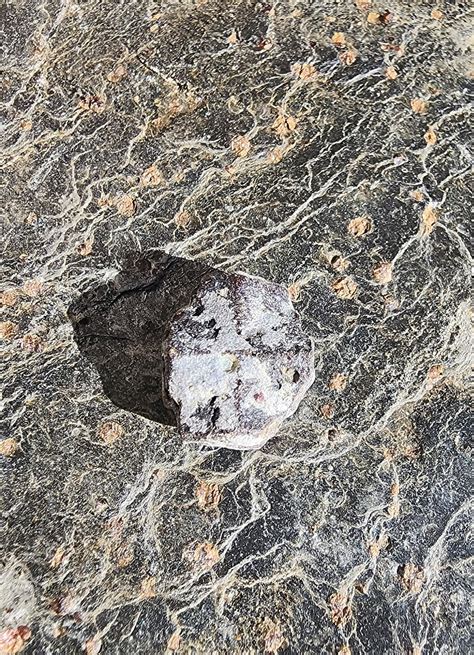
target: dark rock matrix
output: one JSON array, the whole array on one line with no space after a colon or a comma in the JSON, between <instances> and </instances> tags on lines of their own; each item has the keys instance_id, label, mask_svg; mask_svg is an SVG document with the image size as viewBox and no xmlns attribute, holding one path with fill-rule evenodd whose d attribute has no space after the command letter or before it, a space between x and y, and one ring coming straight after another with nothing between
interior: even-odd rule
<instances>
[{"instance_id":1,"label":"dark rock matrix","mask_svg":"<svg viewBox=\"0 0 474 655\"><path fill-rule=\"evenodd\" d=\"M291 0L155 0L9 1L2 4L2 161L2 244L1 317L3 401L1 442L2 566L0 573L0 644L3 651L38 654L220 654L456 655L469 652L469 533L472 479L472 403L468 385L472 356L471 270L472 210L472 64L470 3L461 1ZM129 396L127 408L106 395L97 367L78 350L67 312L72 303L114 281L129 253L164 251L231 274L242 271L286 287L315 349L315 381L297 411L263 448L239 452L183 441L168 415L157 388Z\"/></svg>"}]
</instances>

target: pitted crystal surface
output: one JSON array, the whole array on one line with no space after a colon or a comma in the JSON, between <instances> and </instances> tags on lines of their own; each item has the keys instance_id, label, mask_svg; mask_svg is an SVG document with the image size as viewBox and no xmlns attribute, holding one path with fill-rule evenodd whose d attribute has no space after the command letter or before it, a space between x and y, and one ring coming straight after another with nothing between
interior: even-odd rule
<instances>
[{"instance_id":1,"label":"pitted crystal surface","mask_svg":"<svg viewBox=\"0 0 474 655\"><path fill-rule=\"evenodd\" d=\"M311 339L304 334L298 317L283 287L252 276L214 271L202 279L202 283L189 304L175 315L170 326L169 335L162 346L165 363L165 391L176 414L179 428L184 438L235 449L251 449L260 447L276 434L284 420L295 412L304 395L314 380L313 348Z\"/></svg>"}]
</instances>

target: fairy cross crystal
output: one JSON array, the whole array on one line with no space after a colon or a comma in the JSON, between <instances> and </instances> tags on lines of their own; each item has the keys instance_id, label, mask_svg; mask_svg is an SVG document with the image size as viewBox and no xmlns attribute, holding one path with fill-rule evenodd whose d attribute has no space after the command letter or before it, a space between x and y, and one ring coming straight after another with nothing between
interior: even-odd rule
<instances>
[{"instance_id":1,"label":"fairy cross crystal","mask_svg":"<svg viewBox=\"0 0 474 655\"><path fill-rule=\"evenodd\" d=\"M291 303L285 287L243 274L229 274L198 261L193 261L154 251L150 254L133 257L113 280L86 293L71 306L69 313L80 350L98 369L105 393L118 406L158 422L177 426L185 440L242 450L259 448L277 433L283 421L295 412L302 398L314 380L313 346L310 338L303 333L300 320Z\"/></svg>"},{"instance_id":2,"label":"fairy cross crystal","mask_svg":"<svg viewBox=\"0 0 474 655\"><path fill-rule=\"evenodd\" d=\"M175 411L180 431L185 439L199 440L211 445L243 450L258 448L276 434L285 419L295 412L304 395L314 380L313 347L311 340L303 333L300 321L283 287L255 277L212 270L203 280L191 301L174 316L169 329L169 334L163 344L165 393Z\"/></svg>"}]
</instances>

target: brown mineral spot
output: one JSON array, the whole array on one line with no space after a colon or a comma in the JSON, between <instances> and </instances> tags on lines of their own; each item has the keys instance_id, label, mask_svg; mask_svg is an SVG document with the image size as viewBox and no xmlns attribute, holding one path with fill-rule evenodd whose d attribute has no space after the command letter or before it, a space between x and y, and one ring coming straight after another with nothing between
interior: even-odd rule
<instances>
[{"instance_id":1,"label":"brown mineral spot","mask_svg":"<svg viewBox=\"0 0 474 655\"><path fill-rule=\"evenodd\" d=\"M58 623L57 623L53 625L52 630L52 634L54 638L59 638L65 635L66 633L66 629Z\"/></svg>"},{"instance_id":2,"label":"brown mineral spot","mask_svg":"<svg viewBox=\"0 0 474 655\"><path fill-rule=\"evenodd\" d=\"M24 335L22 342L22 348L28 352L37 352L41 351L42 347L42 339L38 335L31 333Z\"/></svg>"},{"instance_id":3,"label":"brown mineral spot","mask_svg":"<svg viewBox=\"0 0 474 655\"><path fill-rule=\"evenodd\" d=\"M61 544L56 550L54 554L49 563L50 568L55 569L59 567L64 557L66 549L64 544Z\"/></svg>"},{"instance_id":4,"label":"brown mineral spot","mask_svg":"<svg viewBox=\"0 0 474 655\"><path fill-rule=\"evenodd\" d=\"M23 293L30 297L36 297L40 295L43 289L44 285L42 280L38 279L33 279L24 283L22 289Z\"/></svg>"},{"instance_id":5,"label":"brown mineral spot","mask_svg":"<svg viewBox=\"0 0 474 655\"><path fill-rule=\"evenodd\" d=\"M200 481L195 490L195 494L197 499L198 508L206 512L216 511L221 499L221 491L219 485L212 483L208 483L204 481Z\"/></svg>"},{"instance_id":6,"label":"brown mineral spot","mask_svg":"<svg viewBox=\"0 0 474 655\"><path fill-rule=\"evenodd\" d=\"M94 237L92 234L90 237L78 245L76 249L78 253L82 256L88 256L92 251L92 249L94 241Z\"/></svg>"},{"instance_id":7,"label":"brown mineral spot","mask_svg":"<svg viewBox=\"0 0 474 655\"><path fill-rule=\"evenodd\" d=\"M332 377L328 385L329 389L335 391L339 392L344 390L347 384L348 378L346 374L342 373L335 373Z\"/></svg>"},{"instance_id":8,"label":"brown mineral spot","mask_svg":"<svg viewBox=\"0 0 474 655\"><path fill-rule=\"evenodd\" d=\"M333 404L329 403L325 404L320 407L320 411L323 417L327 419L331 419L334 416L335 408Z\"/></svg>"},{"instance_id":9,"label":"brown mineral spot","mask_svg":"<svg viewBox=\"0 0 474 655\"><path fill-rule=\"evenodd\" d=\"M246 157L249 153L251 149L251 145L250 141L246 135L240 135L233 138L231 144L231 148L234 153L239 157Z\"/></svg>"},{"instance_id":10,"label":"brown mineral spot","mask_svg":"<svg viewBox=\"0 0 474 655\"><path fill-rule=\"evenodd\" d=\"M342 64L348 66L352 65L356 60L357 58L357 54L355 50L353 49L349 49L344 51L339 54L339 59Z\"/></svg>"},{"instance_id":11,"label":"brown mineral spot","mask_svg":"<svg viewBox=\"0 0 474 655\"><path fill-rule=\"evenodd\" d=\"M122 216L126 217L130 217L134 215L135 211L135 206L134 199L129 195L123 195L115 201L115 206L118 213Z\"/></svg>"},{"instance_id":12,"label":"brown mineral spot","mask_svg":"<svg viewBox=\"0 0 474 655\"><path fill-rule=\"evenodd\" d=\"M13 323L14 322L8 321L2 321L0 324L0 338L7 341L12 340L18 332L18 326Z\"/></svg>"},{"instance_id":13,"label":"brown mineral spot","mask_svg":"<svg viewBox=\"0 0 474 655\"><path fill-rule=\"evenodd\" d=\"M98 436L105 444L110 445L114 443L123 436L125 431L123 427L118 423L114 421L109 421L104 423L99 427L98 432Z\"/></svg>"},{"instance_id":14,"label":"brown mineral spot","mask_svg":"<svg viewBox=\"0 0 474 655\"><path fill-rule=\"evenodd\" d=\"M429 381L434 381L439 380L442 376L444 372L444 366L441 364L438 364L431 366L429 370L428 369L427 377Z\"/></svg>"},{"instance_id":15,"label":"brown mineral spot","mask_svg":"<svg viewBox=\"0 0 474 655\"><path fill-rule=\"evenodd\" d=\"M119 64L116 68L107 75L107 80L112 83L115 84L119 83L127 74L127 69L123 64Z\"/></svg>"},{"instance_id":16,"label":"brown mineral spot","mask_svg":"<svg viewBox=\"0 0 474 655\"><path fill-rule=\"evenodd\" d=\"M281 137L285 137L295 130L297 124L296 120L293 116L289 115L280 114L276 119L272 125L272 129Z\"/></svg>"},{"instance_id":17,"label":"brown mineral spot","mask_svg":"<svg viewBox=\"0 0 474 655\"><path fill-rule=\"evenodd\" d=\"M439 217L438 212L434 206L430 203L425 206L422 212L420 230L422 236L426 236L430 234L433 230L437 222Z\"/></svg>"},{"instance_id":18,"label":"brown mineral spot","mask_svg":"<svg viewBox=\"0 0 474 655\"><path fill-rule=\"evenodd\" d=\"M355 0L356 6L361 10L366 10L371 7L372 3L372 0Z\"/></svg>"},{"instance_id":19,"label":"brown mineral spot","mask_svg":"<svg viewBox=\"0 0 474 655\"><path fill-rule=\"evenodd\" d=\"M313 64L309 63L295 63L291 68L293 74L298 78L304 80L310 80L315 79L318 75L317 71Z\"/></svg>"},{"instance_id":20,"label":"brown mineral spot","mask_svg":"<svg viewBox=\"0 0 474 655\"><path fill-rule=\"evenodd\" d=\"M413 563L408 563L399 567L398 572L400 583L409 593L417 594L421 591L425 578L423 570L417 565Z\"/></svg>"},{"instance_id":21,"label":"brown mineral spot","mask_svg":"<svg viewBox=\"0 0 474 655\"><path fill-rule=\"evenodd\" d=\"M85 649L86 655L98 655L101 649L102 645L102 641L99 635L97 633L94 637L86 641L85 645Z\"/></svg>"},{"instance_id":22,"label":"brown mineral spot","mask_svg":"<svg viewBox=\"0 0 474 655\"><path fill-rule=\"evenodd\" d=\"M144 171L141 176L140 181L140 185L145 188L150 187L158 186L164 182L164 178L162 173L157 169L156 165L153 164Z\"/></svg>"},{"instance_id":23,"label":"brown mineral spot","mask_svg":"<svg viewBox=\"0 0 474 655\"><path fill-rule=\"evenodd\" d=\"M274 621L268 617L264 619L261 628L263 641L264 653L277 654L279 650L287 645L287 641L284 635L281 625L279 621Z\"/></svg>"},{"instance_id":24,"label":"brown mineral spot","mask_svg":"<svg viewBox=\"0 0 474 655\"><path fill-rule=\"evenodd\" d=\"M342 645L339 649L337 655L351 655L351 650L349 646L347 645Z\"/></svg>"},{"instance_id":25,"label":"brown mineral spot","mask_svg":"<svg viewBox=\"0 0 474 655\"><path fill-rule=\"evenodd\" d=\"M10 289L0 293L0 305L7 307L13 307L18 299L19 293L16 289Z\"/></svg>"},{"instance_id":26,"label":"brown mineral spot","mask_svg":"<svg viewBox=\"0 0 474 655\"><path fill-rule=\"evenodd\" d=\"M33 125L32 121L28 118L23 118L20 122L19 126L22 131L29 131L32 129Z\"/></svg>"},{"instance_id":27,"label":"brown mineral spot","mask_svg":"<svg viewBox=\"0 0 474 655\"><path fill-rule=\"evenodd\" d=\"M128 567L135 559L135 551L134 547L132 543L128 543L124 541L115 549L114 555L114 559L118 568L121 569Z\"/></svg>"},{"instance_id":28,"label":"brown mineral spot","mask_svg":"<svg viewBox=\"0 0 474 655\"><path fill-rule=\"evenodd\" d=\"M333 269L337 271L342 273L349 267L350 263L347 259L343 258L341 254L337 253L329 253L327 256L327 260Z\"/></svg>"},{"instance_id":29,"label":"brown mineral spot","mask_svg":"<svg viewBox=\"0 0 474 655\"><path fill-rule=\"evenodd\" d=\"M157 593L156 586L156 577L152 576L148 576L141 581L140 596L143 598L152 598L156 597Z\"/></svg>"},{"instance_id":30,"label":"brown mineral spot","mask_svg":"<svg viewBox=\"0 0 474 655\"><path fill-rule=\"evenodd\" d=\"M288 294L291 301L294 302L298 301L300 295L301 289L301 285L297 282L293 282L295 283L290 284L288 288Z\"/></svg>"},{"instance_id":31,"label":"brown mineral spot","mask_svg":"<svg viewBox=\"0 0 474 655\"><path fill-rule=\"evenodd\" d=\"M392 264L389 262L381 262L374 266L372 270L372 275L376 283L383 285L390 283L392 280Z\"/></svg>"},{"instance_id":32,"label":"brown mineral spot","mask_svg":"<svg viewBox=\"0 0 474 655\"><path fill-rule=\"evenodd\" d=\"M180 632L178 628L171 636L168 641L167 648L167 649L171 651L175 651L179 649L180 647L181 641Z\"/></svg>"},{"instance_id":33,"label":"brown mineral spot","mask_svg":"<svg viewBox=\"0 0 474 655\"><path fill-rule=\"evenodd\" d=\"M235 29L234 28L229 36L228 35L227 42L231 45L235 45L238 41L238 39L237 34Z\"/></svg>"},{"instance_id":34,"label":"brown mineral spot","mask_svg":"<svg viewBox=\"0 0 474 655\"><path fill-rule=\"evenodd\" d=\"M413 112L418 114L422 114L426 113L427 109L427 102L424 100L420 98L415 98L410 101L410 105Z\"/></svg>"},{"instance_id":35,"label":"brown mineral spot","mask_svg":"<svg viewBox=\"0 0 474 655\"><path fill-rule=\"evenodd\" d=\"M331 287L335 294L340 298L345 300L354 298L357 292L357 285L353 278L349 276L344 277L336 279L331 283Z\"/></svg>"},{"instance_id":36,"label":"brown mineral spot","mask_svg":"<svg viewBox=\"0 0 474 655\"><path fill-rule=\"evenodd\" d=\"M31 636L31 630L26 626L22 625L15 628L8 628L0 632L0 651L1 655L14 655L22 650Z\"/></svg>"},{"instance_id":37,"label":"brown mineral spot","mask_svg":"<svg viewBox=\"0 0 474 655\"><path fill-rule=\"evenodd\" d=\"M372 223L371 219L367 216L364 215L353 218L348 224L347 228L350 234L355 237L361 237L366 234L370 232L372 228Z\"/></svg>"},{"instance_id":38,"label":"brown mineral spot","mask_svg":"<svg viewBox=\"0 0 474 655\"><path fill-rule=\"evenodd\" d=\"M211 569L220 559L220 555L216 546L209 542L204 542L196 545L192 554L192 559L198 568Z\"/></svg>"},{"instance_id":39,"label":"brown mineral spot","mask_svg":"<svg viewBox=\"0 0 474 655\"><path fill-rule=\"evenodd\" d=\"M388 23L392 20L392 15L390 11L387 10L381 13L377 12L370 12L367 16L367 22L374 25L384 25Z\"/></svg>"},{"instance_id":40,"label":"brown mineral spot","mask_svg":"<svg viewBox=\"0 0 474 655\"><path fill-rule=\"evenodd\" d=\"M434 8L431 12L431 17L435 20L442 20L444 17L444 13L440 10L438 8Z\"/></svg>"},{"instance_id":41,"label":"brown mineral spot","mask_svg":"<svg viewBox=\"0 0 474 655\"><path fill-rule=\"evenodd\" d=\"M389 543L389 539L387 535L383 533L377 540L373 542L368 545L368 550L370 555L375 558L378 557L381 551L386 549Z\"/></svg>"},{"instance_id":42,"label":"brown mineral spot","mask_svg":"<svg viewBox=\"0 0 474 655\"><path fill-rule=\"evenodd\" d=\"M38 219L38 217L36 213L34 212L30 212L26 217L25 219L25 223L29 225L32 225L36 223Z\"/></svg>"},{"instance_id":43,"label":"brown mineral spot","mask_svg":"<svg viewBox=\"0 0 474 655\"><path fill-rule=\"evenodd\" d=\"M176 214L176 215L174 220L178 228L183 229L187 227L188 227L192 220L192 216L189 211L185 210L184 210Z\"/></svg>"},{"instance_id":44,"label":"brown mineral spot","mask_svg":"<svg viewBox=\"0 0 474 655\"><path fill-rule=\"evenodd\" d=\"M430 126L427 131L424 135L424 139L428 145L432 145L436 144L437 140L437 137L435 132L433 128Z\"/></svg>"},{"instance_id":45,"label":"brown mineral spot","mask_svg":"<svg viewBox=\"0 0 474 655\"><path fill-rule=\"evenodd\" d=\"M9 437L0 441L0 455L6 457L12 457L18 452L20 447L18 442L13 438Z\"/></svg>"},{"instance_id":46,"label":"brown mineral spot","mask_svg":"<svg viewBox=\"0 0 474 655\"><path fill-rule=\"evenodd\" d=\"M338 47L342 47L346 45L347 43L345 35L343 32L336 32L332 35L331 40L331 42Z\"/></svg>"},{"instance_id":47,"label":"brown mineral spot","mask_svg":"<svg viewBox=\"0 0 474 655\"><path fill-rule=\"evenodd\" d=\"M422 190L420 189L416 189L418 190L411 190L409 194L411 198L417 202L422 202L424 199L424 194Z\"/></svg>"},{"instance_id":48,"label":"brown mineral spot","mask_svg":"<svg viewBox=\"0 0 474 655\"><path fill-rule=\"evenodd\" d=\"M399 495L400 490L400 486L398 482L395 482L391 485L390 490L390 495L394 497Z\"/></svg>"},{"instance_id":49,"label":"brown mineral spot","mask_svg":"<svg viewBox=\"0 0 474 655\"><path fill-rule=\"evenodd\" d=\"M340 591L331 595L328 601L331 619L336 626L342 627L349 621L352 616L352 611L349 597L345 591Z\"/></svg>"},{"instance_id":50,"label":"brown mineral spot","mask_svg":"<svg viewBox=\"0 0 474 655\"><path fill-rule=\"evenodd\" d=\"M272 164L276 164L282 161L284 153L284 150L280 147L277 146L270 151L267 156L268 161Z\"/></svg>"},{"instance_id":51,"label":"brown mineral spot","mask_svg":"<svg viewBox=\"0 0 474 655\"><path fill-rule=\"evenodd\" d=\"M385 71L385 75L388 79L393 80L397 78L398 74L397 69L393 66L388 66Z\"/></svg>"},{"instance_id":52,"label":"brown mineral spot","mask_svg":"<svg viewBox=\"0 0 474 655\"><path fill-rule=\"evenodd\" d=\"M105 96L101 95L95 95L89 94L80 98L78 103L80 108L86 111L89 111L97 114L101 114L105 111L106 105L106 100Z\"/></svg>"},{"instance_id":53,"label":"brown mineral spot","mask_svg":"<svg viewBox=\"0 0 474 655\"><path fill-rule=\"evenodd\" d=\"M387 513L390 518L395 518L399 516L400 512L400 501L395 497L393 501L388 505L387 509Z\"/></svg>"}]
</instances>

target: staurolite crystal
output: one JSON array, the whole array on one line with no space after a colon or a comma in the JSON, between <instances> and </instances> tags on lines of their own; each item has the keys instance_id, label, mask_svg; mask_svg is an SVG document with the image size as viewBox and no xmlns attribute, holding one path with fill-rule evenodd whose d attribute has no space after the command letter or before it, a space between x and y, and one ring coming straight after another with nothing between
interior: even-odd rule
<instances>
[{"instance_id":1,"label":"staurolite crystal","mask_svg":"<svg viewBox=\"0 0 474 655\"><path fill-rule=\"evenodd\" d=\"M146 254L131 255L120 272L114 279L87 292L70 307L69 314L80 351L97 367L105 394L118 406L158 422L177 426L185 439L236 449L256 449L275 435L284 419L294 413L314 378L313 349L311 339L305 335L285 287L243 274L229 274L203 263L154 251Z\"/></svg>"},{"instance_id":2,"label":"staurolite crystal","mask_svg":"<svg viewBox=\"0 0 474 655\"><path fill-rule=\"evenodd\" d=\"M175 412L179 429L185 439L198 440L210 445L242 450L258 448L276 434L284 420L295 412L304 395L314 380L313 341L303 333L300 320L289 299L287 289L256 277L213 270L202 278L201 284L187 305L177 312L170 323L168 335L163 344L165 396Z\"/></svg>"}]
</instances>

